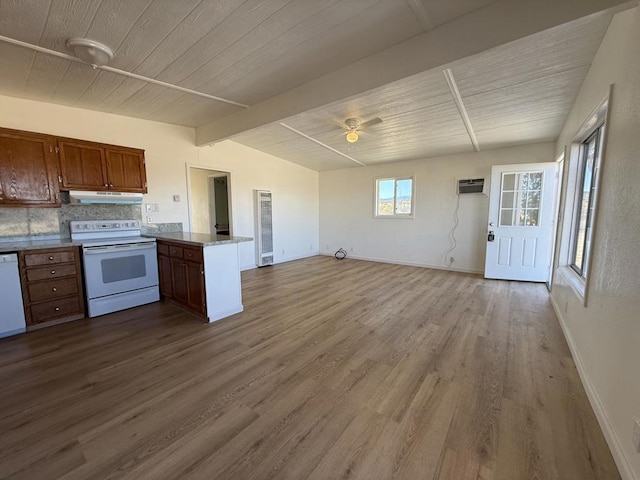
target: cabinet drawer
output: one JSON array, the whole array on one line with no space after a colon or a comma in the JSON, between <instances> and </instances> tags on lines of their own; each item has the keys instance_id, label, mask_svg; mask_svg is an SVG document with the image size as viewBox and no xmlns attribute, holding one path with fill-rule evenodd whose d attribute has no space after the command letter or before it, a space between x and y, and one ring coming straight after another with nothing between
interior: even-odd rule
<instances>
[{"instance_id":1,"label":"cabinet drawer","mask_svg":"<svg viewBox=\"0 0 640 480\"><path fill-rule=\"evenodd\" d=\"M187 260L190 260L195 262L202 263L203 259L203 256L202 249L196 248L183 247L183 258Z\"/></svg>"},{"instance_id":2,"label":"cabinet drawer","mask_svg":"<svg viewBox=\"0 0 640 480\"><path fill-rule=\"evenodd\" d=\"M175 245L170 244L169 247L169 252L171 257L178 258L183 258L183 248Z\"/></svg>"},{"instance_id":3,"label":"cabinet drawer","mask_svg":"<svg viewBox=\"0 0 640 480\"><path fill-rule=\"evenodd\" d=\"M56 251L54 252L31 253L24 256L25 263L27 267L51 264L75 262L74 251Z\"/></svg>"},{"instance_id":4,"label":"cabinet drawer","mask_svg":"<svg viewBox=\"0 0 640 480\"><path fill-rule=\"evenodd\" d=\"M76 264L67 264L65 265L53 265L49 267L31 268L26 270L26 277L29 282L33 281L64 277L73 275L75 278L76 272Z\"/></svg>"},{"instance_id":5,"label":"cabinet drawer","mask_svg":"<svg viewBox=\"0 0 640 480\"><path fill-rule=\"evenodd\" d=\"M67 277L41 282L28 284L27 289L28 287L29 298L31 302L35 302L50 299L54 299L79 293L78 290L78 283L76 277Z\"/></svg>"},{"instance_id":6,"label":"cabinet drawer","mask_svg":"<svg viewBox=\"0 0 640 480\"><path fill-rule=\"evenodd\" d=\"M157 253L161 255L169 256L169 245L165 244L166 243L157 242Z\"/></svg>"},{"instance_id":7,"label":"cabinet drawer","mask_svg":"<svg viewBox=\"0 0 640 480\"><path fill-rule=\"evenodd\" d=\"M40 323L75 314L81 314L83 311L82 304L79 296L75 296L31 305L31 323Z\"/></svg>"}]
</instances>

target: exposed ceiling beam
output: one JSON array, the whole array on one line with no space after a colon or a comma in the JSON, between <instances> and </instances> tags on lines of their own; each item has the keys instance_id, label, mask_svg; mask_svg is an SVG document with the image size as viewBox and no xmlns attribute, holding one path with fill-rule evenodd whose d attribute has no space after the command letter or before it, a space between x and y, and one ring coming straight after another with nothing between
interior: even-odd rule
<instances>
[{"instance_id":1,"label":"exposed ceiling beam","mask_svg":"<svg viewBox=\"0 0 640 480\"><path fill-rule=\"evenodd\" d=\"M198 96L212 100L244 108L249 108L249 106L238 102L198 91L144 76L105 65L97 66L88 64L79 58L71 55L8 37L0 35L0 41L33 50L37 52L46 54L78 63L81 63L93 68L106 71L160 86L178 91L184 93Z\"/></svg>"},{"instance_id":2,"label":"exposed ceiling beam","mask_svg":"<svg viewBox=\"0 0 640 480\"><path fill-rule=\"evenodd\" d=\"M196 128L196 144L200 146L229 138L239 133L272 123L282 121L291 116L337 101L347 98L433 68L444 66L452 62L602 10L622 6L633 6L638 1L616 0L540 0L533 2L526 0L498 0L486 6L370 56L240 111Z\"/></svg>"},{"instance_id":3,"label":"exposed ceiling beam","mask_svg":"<svg viewBox=\"0 0 640 480\"><path fill-rule=\"evenodd\" d=\"M471 142L476 152L480 152L480 147L467 111L460 93L452 71L449 67L443 71L443 72L457 108L466 129Z\"/></svg>"},{"instance_id":4,"label":"exposed ceiling beam","mask_svg":"<svg viewBox=\"0 0 640 480\"><path fill-rule=\"evenodd\" d=\"M361 166L366 166L365 164L350 156L341 152L338 150L326 144L283 122L281 122L280 125L285 128L296 134L313 142L320 146L329 150Z\"/></svg>"}]
</instances>

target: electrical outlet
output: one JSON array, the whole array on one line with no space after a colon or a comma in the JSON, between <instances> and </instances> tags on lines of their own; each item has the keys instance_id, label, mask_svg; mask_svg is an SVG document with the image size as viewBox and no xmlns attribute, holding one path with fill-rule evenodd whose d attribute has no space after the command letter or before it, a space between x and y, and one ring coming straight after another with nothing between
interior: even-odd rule
<instances>
[{"instance_id":1,"label":"electrical outlet","mask_svg":"<svg viewBox=\"0 0 640 480\"><path fill-rule=\"evenodd\" d=\"M350 247L350 252L353 252L354 251L353 247Z\"/></svg>"},{"instance_id":2,"label":"electrical outlet","mask_svg":"<svg viewBox=\"0 0 640 480\"><path fill-rule=\"evenodd\" d=\"M285 250L283 249L282 251L282 255L284 255L285 254Z\"/></svg>"},{"instance_id":3,"label":"electrical outlet","mask_svg":"<svg viewBox=\"0 0 640 480\"><path fill-rule=\"evenodd\" d=\"M454 262L454 258L452 255L450 258L450 264L453 264Z\"/></svg>"},{"instance_id":4,"label":"electrical outlet","mask_svg":"<svg viewBox=\"0 0 640 480\"><path fill-rule=\"evenodd\" d=\"M637 453L640 453L640 418L635 418L633 433L633 441L634 447Z\"/></svg>"},{"instance_id":5,"label":"electrical outlet","mask_svg":"<svg viewBox=\"0 0 640 480\"><path fill-rule=\"evenodd\" d=\"M181 200L180 195L173 195L173 201L176 202L180 202Z\"/></svg>"},{"instance_id":6,"label":"electrical outlet","mask_svg":"<svg viewBox=\"0 0 640 480\"><path fill-rule=\"evenodd\" d=\"M146 219L148 224L152 223L152 218L151 216L147 216Z\"/></svg>"}]
</instances>

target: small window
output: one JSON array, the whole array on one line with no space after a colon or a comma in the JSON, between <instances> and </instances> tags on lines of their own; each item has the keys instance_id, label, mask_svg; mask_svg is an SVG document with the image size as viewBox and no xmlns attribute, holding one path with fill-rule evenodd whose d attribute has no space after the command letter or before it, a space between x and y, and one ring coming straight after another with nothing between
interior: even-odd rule
<instances>
[{"instance_id":1,"label":"small window","mask_svg":"<svg viewBox=\"0 0 640 480\"><path fill-rule=\"evenodd\" d=\"M571 236L571 250L570 265L582 278L586 279L588 274L589 259L591 254L591 246L597 196L597 188L600 169L602 136L604 128L601 124L580 146L578 173L578 181L575 194L575 202L574 215Z\"/></svg>"},{"instance_id":2,"label":"small window","mask_svg":"<svg viewBox=\"0 0 640 480\"><path fill-rule=\"evenodd\" d=\"M413 217L413 177L399 177L397 178L388 178L376 179L376 187L375 216L385 218L409 218Z\"/></svg>"}]
</instances>

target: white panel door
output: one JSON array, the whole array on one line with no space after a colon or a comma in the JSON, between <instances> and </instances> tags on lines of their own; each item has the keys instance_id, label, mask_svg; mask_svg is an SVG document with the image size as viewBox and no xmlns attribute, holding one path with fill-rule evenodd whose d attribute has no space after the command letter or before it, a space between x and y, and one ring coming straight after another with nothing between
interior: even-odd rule
<instances>
[{"instance_id":1,"label":"white panel door","mask_svg":"<svg viewBox=\"0 0 640 480\"><path fill-rule=\"evenodd\" d=\"M539 164L504 165L492 167L491 187L485 269L485 278L541 282L546 282L549 276L552 248L554 198L557 181L557 163L541 163Z\"/></svg>"}]
</instances>

